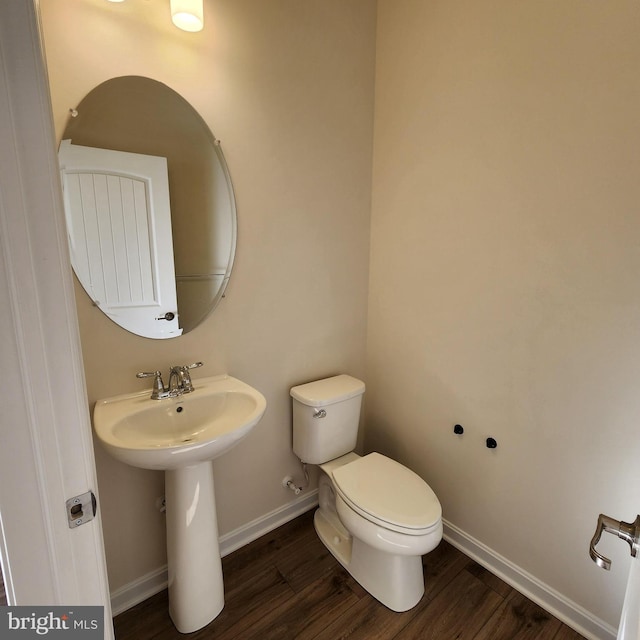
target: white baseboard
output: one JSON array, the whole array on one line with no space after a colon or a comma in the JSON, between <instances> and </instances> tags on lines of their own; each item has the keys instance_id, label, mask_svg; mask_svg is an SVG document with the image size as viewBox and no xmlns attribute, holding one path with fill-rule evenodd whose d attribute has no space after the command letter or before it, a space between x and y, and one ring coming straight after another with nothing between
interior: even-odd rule
<instances>
[{"instance_id":1,"label":"white baseboard","mask_svg":"<svg viewBox=\"0 0 640 640\"><path fill-rule=\"evenodd\" d=\"M499 577L518 591L589 640L616 640L617 630L536 578L452 524L444 520L444 539L462 552Z\"/></svg>"},{"instance_id":2,"label":"white baseboard","mask_svg":"<svg viewBox=\"0 0 640 640\"><path fill-rule=\"evenodd\" d=\"M167 587L168 578L167 571L167 566L166 564L161 567L118 589L111 592L110 597L111 601L112 615L115 616L140 603L163 590Z\"/></svg>"},{"instance_id":3,"label":"white baseboard","mask_svg":"<svg viewBox=\"0 0 640 640\"><path fill-rule=\"evenodd\" d=\"M244 546L315 507L318 503L318 490L314 489L288 504L258 518L220 537L220 552L223 557ZM161 591L167 587L167 566L165 565L110 593L111 599L112 614L116 616Z\"/></svg>"},{"instance_id":4,"label":"white baseboard","mask_svg":"<svg viewBox=\"0 0 640 640\"><path fill-rule=\"evenodd\" d=\"M220 537L220 550L222 558L227 555L301 515L318 505L318 489L315 489L297 498L290 503L254 520L239 528Z\"/></svg>"},{"instance_id":5,"label":"white baseboard","mask_svg":"<svg viewBox=\"0 0 640 640\"><path fill-rule=\"evenodd\" d=\"M444 520L444 539L520 592L589 640L616 640L616 630L584 609L460 529ZM315 507L318 503L318 493L317 489L220 537L220 551L222 558ZM136 605L167 587L167 567L165 565L110 593L113 616L115 616Z\"/></svg>"}]
</instances>

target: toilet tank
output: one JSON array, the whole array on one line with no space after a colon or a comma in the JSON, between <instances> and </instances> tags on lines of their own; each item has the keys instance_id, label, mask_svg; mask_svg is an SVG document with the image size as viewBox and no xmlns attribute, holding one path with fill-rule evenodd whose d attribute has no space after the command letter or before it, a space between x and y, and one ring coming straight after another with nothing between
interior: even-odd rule
<instances>
[{"instance_id":1,"label":"toilet tank","mask_svg":"<svg viewBox=\"0 0 640 640\"><path fill-rule=\"evenodd\" d=\"M362 400L365 389L364 382L350 376L343 374L293 387L290 392L293 399L293 450L303 463L322 464L352 451L356 446Z\"/></svg>"}]
</instances>

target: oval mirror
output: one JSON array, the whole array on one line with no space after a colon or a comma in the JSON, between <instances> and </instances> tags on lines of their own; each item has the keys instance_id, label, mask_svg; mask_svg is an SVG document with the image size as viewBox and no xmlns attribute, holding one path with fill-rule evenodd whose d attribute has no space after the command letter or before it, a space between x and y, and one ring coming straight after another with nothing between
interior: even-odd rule
<instances>
[{"instance_id":1,"label":"oval mirror","mask_svg":"<svg viewBox=\"0 0 640 640\"><path fill-rule=\"evenodd\" d=\"M236 244L236 205L229 172L219 143L201 117L185 99L164 84L144 77L127 76L111 79L97 86L72 110L63 135L59 155L71 259L77 277L95 305L122 327L146 338L173 338L196 327L219 304L231 274Z\"/></svg>"}]
</instances>

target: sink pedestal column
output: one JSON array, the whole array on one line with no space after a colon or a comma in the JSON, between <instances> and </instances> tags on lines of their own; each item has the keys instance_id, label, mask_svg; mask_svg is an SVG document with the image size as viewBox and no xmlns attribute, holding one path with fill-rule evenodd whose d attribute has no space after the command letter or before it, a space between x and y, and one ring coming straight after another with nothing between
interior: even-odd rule
<instances>
[{"instance_id":1,"label":"sink pedestal column","mask_svg":"<svg viewBox=\"0 0 640 640\"><path fill-rule=\"evenodd\" d=\"M169 599L169 613L177 629L182 633L189 633L204 627L220 613L224 605L224 592L221 560L219 548L212 461L208 461L194 465L165 471L165 496L166 502Z\"/></svg>"}]
</instances>

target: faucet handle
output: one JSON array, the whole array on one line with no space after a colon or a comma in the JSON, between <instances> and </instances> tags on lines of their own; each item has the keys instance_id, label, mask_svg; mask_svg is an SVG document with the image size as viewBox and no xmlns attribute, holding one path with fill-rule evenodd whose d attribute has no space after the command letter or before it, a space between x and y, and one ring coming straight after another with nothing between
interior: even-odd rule
<instances>
[{"instance_id":1,"label":"faucet handle","mask_svg":"<svg viewBox=\"0 0 640 640\"><path fill-rule=\"evenodd\" d=\"M189 370L203 366L203 362L196 362L189 365L185 365L181 367L182 379L182 384L184 393L188 393L193 391L193 386Z\"/></svg>"},{"instance_id":2,"label":"faucet handle","mask_svg":"<svg viewBox=\"0 0 640 640\"><path fill-rule=\"evenodd\" d=\"M162 378L161 371L155 371L153 372L140 372L136 374L136 378L143 378L154 377L154 381L151 399L158 399L162 397L165 392L164 384Z\"/></svg>"},{"instance_id":3,"label":"faucet handle","mask_svg":"<svg viewBox=\"0 0 640 640\"><path fill-rule=\"evenodd\" d=\"M153 372L140 372L136 374L137 379L138 378L142 378L155 377L156 379L161 378L161 372L159 371L155 371Z\"/></svg>"},{"instance_id":4,"label":"faucet handle","mask_svg":"<svg viewBox=\"0 0 640 640\"><path fill-rule=\"evenodd\" d=\"M194 390L189 370L203 366L203 362L196 362L189 365L173 366L171 368L171 378L169 384L169 390L172 390L175 381L176 387L180 394L185 393L189 393Z\"/></svg>"}]
</instances>

